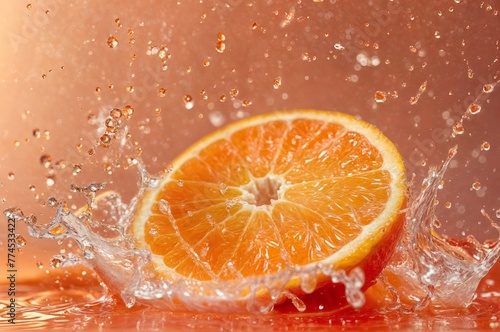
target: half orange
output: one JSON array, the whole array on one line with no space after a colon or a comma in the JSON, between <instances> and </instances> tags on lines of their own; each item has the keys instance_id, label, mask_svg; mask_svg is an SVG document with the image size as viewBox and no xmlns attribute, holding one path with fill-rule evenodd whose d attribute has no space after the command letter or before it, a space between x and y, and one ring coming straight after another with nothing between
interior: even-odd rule
<instances>
[{"instance_id":1,"label":"half orange","mask_svg":"<svg viewBox=\"0 0 500 332\"><path fill-rule=\"evenodd\" d=\"M403 224L406 199L405 170L401 157L393 144L374 126L348 115L329 111L296 110L268 114L241 120L211 134L194 144L172 162L173 168L161 180L159 186L146 192L139 202L132 227L137 246L150 250L157 276L172 283L178 280L196 280L208 287L212 284L265 276L271 277L287 270L300 271L316 264L348 272L357 266L363 269L367 288L386 265L400 236ZM300 273L295 273L282 290L299 296L305 292L301 290ZM317 289L331 283L330 276L319 273Z\"/></svg>"}]
</instances>

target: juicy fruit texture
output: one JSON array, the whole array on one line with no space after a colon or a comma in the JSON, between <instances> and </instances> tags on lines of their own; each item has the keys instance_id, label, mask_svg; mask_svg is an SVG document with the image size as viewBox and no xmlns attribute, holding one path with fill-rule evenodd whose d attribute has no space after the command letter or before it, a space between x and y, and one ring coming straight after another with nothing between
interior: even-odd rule
<instances>
[{"instance_id":1,"label":"juicy fruit texture","mask_svg":"<svg viewBox=\"0 0 500 332\"><path fill-rule=\"evenodd\" d=\"M318 262L348 271L357 266L362 267L368 280L373 280L387 263L401 232L404 216L402 210L406 203L403 162L395 147L378 129L349 115L325 111L297 110L258 116L234 123L200 140L172 162L173 169L162 178L159 187L150 190L141 198L133 224L133 231L138 247L150 249L157 274L170 281L185 277L207 282L250 278L256 276L276 274L288 268L304 267ZM289 289L294 289L298 283L291 282Z\"/></svg>"}]
</instances>

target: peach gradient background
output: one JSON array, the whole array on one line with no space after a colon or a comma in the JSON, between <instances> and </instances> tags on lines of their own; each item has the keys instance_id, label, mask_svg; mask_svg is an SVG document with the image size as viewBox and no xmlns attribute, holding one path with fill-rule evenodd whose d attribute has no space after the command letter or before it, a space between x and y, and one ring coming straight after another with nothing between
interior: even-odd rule
<instances>
[{"instance_id":1,"label":"peach gradient background","mask_svg":"<svg viewBox=\"0 0 500 332\"><path fill-rule=\"evenodd\" d=\"M215 129L210 117L215 111L228 123L240 117L286 109L305 108L336 110L357 115L379 127L397 145L405 159L410 174L415 173L417 182L421 181L430 165L439 165L449 148L458 142L459 151L439 199L438 212L445 233L455 236L471 232L481 239L495 237L480 214L482 207L495 219L495 210L500 209L499 163L500 143L499 125L500 87L484 101L481 113L465 121L466 133L457 139L446 139L451 125L445 118L458 119L480 92L483 85L500 79L499 46L500 26L499 3L491 1L436 1L423 3L412 1L372 1L368 3L329 0L319 1L179 1L84 1L38 0L28 9L28 1L6 0L0 3L2 18L0 25L0 94L2 105L0 120L0 209L18 205L27 214L35 214L41 223L49 222L55 211L45 204L50 195L79 207L84 200L69 190L70 184L84 185L92 181L106 181L128 201L136 191L137 175L134 168L123 170L128 152L118 162L123 166L109 175L104 170L105 159L113 155L109 150L97 148L94 157L86 154L98 138L96 125L88 122L89 117L108 114L112 108L131 104L136 111L128 123L132 141L142 148L142 157L151 173L159 172L177 154L199 138ZM17 229L29 242L19 255L19 279L27 279L48 269L48 259L61 248L54 242L29 238L23 224ZM159 55L147 55L148 48L166 46L171 57L164 62L169 67L162 71ZM53 158L55 185L47 186L45 180L50 171L39 162L46 153ZM0 223L0 256L6 255L6 223ZM408 102L426 80L428 87L414 106ZM223 54L216 51L217 37L221 31L227 38ZM384 103L375 103L375 91L390 93ZM118 46L112 50L105 41L112 35L118 39ZM185 109L184 95L193 96L194 108ZM491 143L490 151L480 151L480 144L485 140ZM469 190L474 180L482 183L481 191ZM82 173L72 176L72 166L82 164ZM42 130L42 138L33 137L33 129ZM57 161L65 161L68 167L61 169L56 167ZM282 83L277 90L272 86L277 77ZM442 207L447 200L453 204L450 210ZM242 107L242 100L250 100L253 105ZM166 88L165 97L158 94L158 88ZM233 99L229 93L233 89L240 91ZM202 99L201 90L205 90L209 100ZM44 269L37 268L36 261L43 262ZM44 139L44 130L50 133L50 139ZM134 92L127 92L127 86L134 86ZM219 101L221 94L227 97L225 102ZM115 21L119 17L121 28Z\"/></svg>"}]
</instances>

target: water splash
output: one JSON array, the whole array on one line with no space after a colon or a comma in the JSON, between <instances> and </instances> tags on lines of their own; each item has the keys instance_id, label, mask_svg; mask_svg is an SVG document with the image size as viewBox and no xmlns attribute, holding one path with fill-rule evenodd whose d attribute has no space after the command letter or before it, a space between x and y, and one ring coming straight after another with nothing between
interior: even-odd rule
<instances>
[{"instance_id":1,"label":"water splash","mask_svg":"<svg viewBox=\"0 0 500 332\"><path fill-rule=\"evenodd\" d=\"M206 282L185 278L166 280L158 278L155 274L149 251L136 248L130 230L131 218L139 198L146 189L158 185L159 179L150 175L139 160L137 168L142 180L137 196L128 204L124 203L118 193L110 191L99 194L106 187L106 183L91 183L85 187L72 186L71 190L83 194L87 200L87 205L75 213L62 203L58 203L53 222L46 224L38 224L34 216L25 216L19 208L5 209L6 216L17 221L24 221L31 236L58 240L70 238L77 242L81 250L81 254L54 255L50 263L54 268L82 264L94 270L105 284L116 294L120 295L127 307L142 303L171 310L177 310L266 313L273 310L274 306L288 298L298 311L304 311L307 305L296 296L286 290L286 286L292 279L299 278L301 289L307 294L316 291L318 275L329 275L333 283L343 284L345 288L345 298L352 307L359 308L365 304L365 297L362 291L365 282L363 270L355 269L348 274L344 271L335 271L331 267L320 264L312 264L306 268L291 267L273 275L225 281L217 280ZM455 307L467 306L472 302L479 282L497 260L500 250L497 242L481 245L471 237L460 241L438 236L433 227L435 221L434 204L439 186L450 163L457 152L457 147L450 150L448 157L440 168L431 168L428 177L424 180L419 194L411 198L403 237L391 261L379 279L394 296L396 306L410 303L409 310L415 310L432 304ZM404 286L391 284L397 279L402 280ZM483 212L496 230L500 228ZM168 201L165 210L168 214Z\"/></svg>"},{"instance_id":2,"label":"water splash","mask_svg":"<svg viewBox=\"0 0 500 332\"><path fill-rule=\"evenodd\" d=\"M383 273L383 279L387 284L387 279L391 279L395 284L406 285L405 287L390 287L398 290L396 304L401 305L400 297L406 297L406 303L413 303L412 310L424 308L431 303L436 306L457 307L466 307L470 305L475 297L475 293L479 283L496 262L500 254L500 248L497 244L498 240L481 244L472 236L462 239L450 239L444 236L439 236L435 230L436 221L435 204L440 184L452 159L457 153L457 145L449 151L447 158L439 168L431 168L427 178L423 181L422 188L419 194L412 198L401 243L397 248L395 254ZM489 220L493 228L500 232L500 227L491 220L483 210L483 215Z\"/></svg>"}]
</instances>

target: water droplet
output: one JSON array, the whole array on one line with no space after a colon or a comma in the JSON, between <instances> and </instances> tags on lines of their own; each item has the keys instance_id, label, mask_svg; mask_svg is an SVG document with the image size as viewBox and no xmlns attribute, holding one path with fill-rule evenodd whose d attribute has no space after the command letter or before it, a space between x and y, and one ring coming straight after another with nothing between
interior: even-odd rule
<instances>
[{"instance_id":1,"label":"water droplet","mask_svg":"<svg viewBox=\"0 0 500 332\"><path fill-rule=\"evenodd\" d=\"M32 133L34 137L38 139L39 138L41 137L41 130L37 128L35 128Z\"/></svg>"},{"instance_id":2,"label":"water droplet","mask_svg":"<svg viewBox=\"0 0 500 332\"><path fill-rule=\"evenodd\" d=\"M253 22L251 26L252 30L255 30L258 26L259 25L255 22Z\"/></svg>"},{"instance_id":3,"label":"water droplet","mask_svg":"<svg viewBox=\"0 0 500 332\"><path fill-rule=\"evenodd\" d=\"M220 103L221 102L225 102L226 98L226 96L225 95L221 95L219 98Z\"/></svg>"},{"instance_id":4,"label":"water droplet","mask_svg":"<svg viewBox=\"0 0 500 332\"><path fill-rule=\"evenodd\" d=\"M183 180L178 180L177 183L179 187L182 187L184 185Z\"/></svg>"},{"instance_id":5,"label":"water droplet","mask_svg":"<svg viewBox=\"0 0 500 332\"><path fill-rule=\"evenodd\" d=\"M252 105L252 101L248 100L243 100L242 102L242 106L244 107L248 107Z\"/></svg>"},{"instance_id":6,"label":"water droplet","mask_svg":"<svg viewBox=\"0 0 500 332\"><path fill-rule=\"evenodd\" d=\"M387 100L386 93L381 91L376 91L375 94L375 101L378 103L382 103L386 101Z\"/></svg>"},{"instance_id":7,"label":"water droplet","mask_svg":"<svg viewBox=\"0 0 500 332\"><path fill-rule=\"evenodd\" d=\"M491 84L485 84L483 87L483 92L486 93L490 93L494 90L494 86Z\"/></svg>"},{"instance_id":8,"label":"water droplet","mask_svg":"<svg viewBox=\"0 0 500 332\"><path fill-rule=\"evenodd\" d=\"M476 114L480 112L481 110L481 106L477 104L474 103L472 104L468 107L468 112L471 114Z\"/></svg>"},{"instance_id":9,"label":"water droplet","mask_svg":"<svg viewBox=\"0 0 500 332\"><path fill-rule=\"evenodd\" d=\"M10 180L14 180L15 178L15 174L13 172L9 172L8 175L8 179Z\"/></svg>"},{"instance_id":10,"label":"water droplet","mask_svg":"<svg viewBox=\"0 0 500 332\"><path fill-rule=\"evenodd\" d=\"M26 8L29 10L33 9L32 8L32 4L30 3L26 5Z\"/></svg>"},{"instance_id":11,"label":"water droplet","mask_svg":"<svg viewBox=\"0 0 500 332\"><path fill-rule=\"evenodd\" d=\"M216 44L215 48L218 53L223 53L225 51L226 47L226 45L224 41L220 41Z\"/></svg>"},{"instance_id":12,"label":"water droplet","mask_svg":"<svg viewBox=\"0 0 500 332\"><path fill-rule=\"evenodd\" d=\"M357 289L361 289L363 286L365 282L365 276L364 272L361 268L357 267L356 267L349 273L349 277L351 280L351 286Z\"/></svg>"},{"instance_id":13,"label":"water droplet","mask_svg":"<svg viewBox=\"0 0 500 332\"><path fill-rule=\"evenodd\" d=\"M18 234L17 236L16 234L16 242L18 249L23 248L27 243L26 239L22 236Z\"/></svg>"},{"instance_id":14,"label":"water droplet","mask_svg":"<svg viewBox=\"0 0 500 332\"><path fill-rule=\"evenodd\" d=\"M161 213L166 214L171 214L170 206L168 202L166 200L162 199L161 198L158 202L158 207Z\"/></svg>"},{"instance_id":15,"label":"water droplet","mask_svg":"<svg viewBox=\"0 0 500 332\"><path fill-rule=\"evenodd\" d=\"M237 89L231 89L230 92L230 96L234 98L235 97L239 94L239 90Z\"/></svg>"},{"instance_id":16,"label":"water droplet","mask_svg":"<svg viewBox=\"0 0 500 332\"><path fill-rule=\"evenodd\" d=\"M124 116L128 119L132 116L134 112L134 108L132 106L128 105L126 105L121 112L123 116Z\"/></svg>"},{"instance_id":17,"label":"water droplet","mask_svg":"<svg viewBox=\"0 0 500 332\"><path fill-rule=\"evenodd\" d=\"M35 191L36 189L37 188L33 185L30 185L29 188L30 191Z\"/></svg>"},{"instance_id":18,"label":"water droplet","mask_svg":"<svg viewBox=\"0 0 500 332\"><path fill-rule=\"evenodd\" d=\"M334 44L334 48L337 50L344 50L345 48L344 46L339 43L335 43L337 44Z\"/></svg>"},{"instance_id":19,"label":"water droplet","mask_svg":"<svg viewBox=\"0 0 500 332\"><path fill-rule=\"evenodd\" d=\"M212 111L209 115L209 120L214 127L219 127L223 125L225 121L225 117L224 116L221 112L217 111L213 112Z\"/></svg>"},{"instance_id":20,"label":"water droplet","mask_svg":"<svg viewBox=\"0 0 500 332\"><path fill-rule=\"evenodd\" d=\"M185 108L188 109L192 109L194 107L194 103L193 99L191 95L185 95L183 98L183 100L185 104Z\"/></svg>"},{"instance_id":21,"label":"water droplet","mask_svg":"<svg viewBox=\"0 0 500 332\"><path fill-rule=\"evenodd\" d=\"M461 122L457 122L453 127L453 132L455 135L459 135L463 134L465 130L463 124Z\"/></svg>"},{"instance_id":22,"label":"water droplet","mask_svg":"<svg viewBox=\"0 0 500 332\"><path fill-rule=\"evenodd\" d=\"M20 208L16 207L11 207L13 208L8 208L5 210L4 211L4 215L9 219L16 220L16 221L20 220L24 218L24 214Z\"/></svg>"},{"instance_id":23,"label":"water droplet","mask_svg":"<svg viewBox=\"0 0 500 332\"><path fill-rule=\"evenodd\" d=\"M116 48L118 45L118 39L114 36L110 36L107 41L108 46L111 48Z\"/></svg>"},{"instance_id":24,"label":"water droplet","mask_svg":"<svg viewBox=\"0 0 500 332\"><path fill-rule=\"evenodd\" d=\"M153 236L154 237L156 237L158 234L158 230L154 229L156 228L152 228L149 230L149 234Z\"/></svg>"},{"instance_id":25,"label":"water droplet","mask_svg":"<svg viewBox=\"0 0 500 332\"><path fill-rule=\"evenodd\" d=\"M219 189L222 195L223 193L223 195L227 192L228 186L228 185L224 183L220 183L219 188Z\"/></svg>"},{"instance_id":26,"label":"water droplet","mask_svg":"<svg viewBox=\"0 0 500 332\"><path fill-rule=\"evenodd\" d=\"M444 208L450 209L452 207L452 203L448 201L449 202L445 202L444 206L446 207Z\"/></svg>"},{"instance_id":27,"label":"water droplet","mask_svg":"<svg viewBox=\"0 0 500 332\"><path fill-rule=\"evenodd\" d=\"M363 293L360 290L356 289L346 288L346 298L348 302L352 307L356 308L360 308L364 305L366 300Z\"/></svg>"},{"instance_id":28,"label":"water droplet","mask_svg":"<svg viewBox=\"0 0 500 332\"><path fill-rule=\"evenodd\" d=\"M78 164L75 164L73 167L72 175L73 173L73 175L77 175L77 174L81 173L82 169L82 166Z\"/></svg>"},{"instance_id":29,"label":"water droplet","mask_svg":"<svg viewBox=\"0 0 500 332\"><path fill-rule=\"evenodd\" d=\"M52 268L57 268L61 266L62 262L62 260L58 258L54 257L50 259L49 264Z\"/></svg>"},{"instance_id":30,"label":"water droplet","mask_svg":"<svg viewBox=\"0 0 500 332\"><path fill-rule=\"evenodd\" d=\"M279 89L282 83L282 79L281 77L277 77L277 79L276 77L273 83L273 88L275 89Z\"/></svg>"},{"instance_id":31,"label":"water droplet","mask_svg":"<svg viewBox=\"0 0 500 332\"><path fill-rule=\"evenodd\" d=\"M40 269L44 269L42 268L44 267L42 262L41 261L37 261L37 263L36 263L38 268Z\"/></svg>"},{"instance_id":32,"label":"water droplet","mask_svg":"<svg viewBox=\"0 0 500 332\"><path fill-rule=\"evenodd\" d=\"M210 60L209 59L205 59L203 62L203 66L206 67L208 67L210 64Z\"/></svg>"},{"instance_id":33,"label":"water droplet","mask_svg":"<svg viewBox=\"0 0 500 332\"><path fill-rule=\"evenodd\" d=\"M495 212L497 218L500 218L500 209L497 209Z\"/></svg>"},{"instance_id":34,"label":"water droplet","mask_svg":"<svg viewBox=\"0 0 500 332\"><path fill-rule=\"evenodd\" d=\"M118 108L114 108L114 109L110 111L110 117L114 119L119 119L122 115L122 111L119 109Z\"/></svg>"},{"instance_id":35,"label":"water droplet","mask_svg":"<svg viewBox=\"0 0 500 332\"><path fill-rule=\"evenodd\" d=\"M481 150L485 151L489 151L491 147L489 142L485 141L481 144Z\"/></svg>"},{"instance_id":36,"label":"water droplet","mask_svg":"<svg viewBox=\"0 0 500 332\"><path fill-rule=\"evenodd\" d=\"M220 32L221 33L218 33L217 37L218 41L225 41L226 39L226 37L224 33Z\"/></svg>"},{"instance_id":37,"label":"water droplet","mask_svg":"<svg viewBox=\"0 0 500 332\"><path fill-rule=\"evenodd\" d=\"M316 289L317 283L317 277L315 274L311 273L304 273L300 278L300 285L302 290L307 294L311 294Z\"/></svg>"},{"instance_id":38,"label":"water droplet","mask_svg":"<svg viewBox=\"0 0 500 332\"><path fill-rule=\"evenodd\" d=\"M162 87L161 87L158 90L158 96L161 97L165 97L167 89L166 91L166 88Z\"/></svg>"},{"instance_id":39,"label":"water droplet","mask_svg":"<svg viewBox=\"0 0 500 332\"><path fill-rule=\"evenodd\" d=\"M53 207L57 206L58 202L56 198L52 197L49 197L47 201L47 204L52 207Z\"/></svg>"},{"instance_id":40,"label":"water droplet","mask_svg":"<svg viewBox=\"0 0 500 332\"><path fill-rule=\"evenodd\" d=\"M472 189L475 190L479 190L481 187L481 183L479 181L475 181L472 185Z\"/></svg>"},{"instance_id":41,"label":"water droplet","mask_svg":"<svg viewBox=\"0 0 500 332\"><path fill-rule=\"evenodd\" d=\"M131 93L135 91L135 90L134 86L127 86L126 89L127 92Z\"/></svg>"},{"instance_id":42,"label":"water droplet","mask_svg":"<svg viewBox=\"0 0 500 332\"><path fill-rule=\"evenodd\" d=\"M115 22L118 27L122 27L122 25L119 18L117 18L116 17Z\"/></svg>"},{"instance_id":43,"label":"water droplet","mask_svg":"<svg viewBox=\"0 0 500 332\"><path fill-rule=\"evenodd\" d=\"M49 176L45 179L47 180L45 181L47 186L51 187L52 186L55 184L55 177L53 176Z\"/></svg>"},{"instance_id":44,"label":"water droplet","mask_svg":"<svg viewBox=\"0 0 500 332\"><path fill-rule=\"evenodd\" d=\"M40 158L40 162L45 168L49 168L51 166L52 158L50 155L42 155Z\"/></svg>"},{"instance_id":45,"label":"water droplet","mask_svg":"<svg viewBox=\"0 0 500 332\"><path fill-rule=\"evenodd\" d=\"M105 147L109 147L109 145L111 142L111 138L108 134L104 134L99 138L99 142L100 146Z\"/></svg>"}]
</instances>

